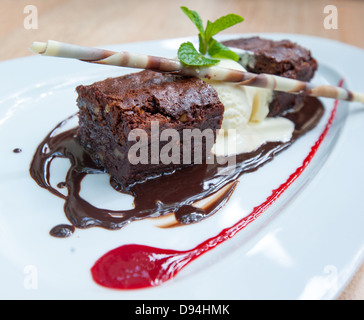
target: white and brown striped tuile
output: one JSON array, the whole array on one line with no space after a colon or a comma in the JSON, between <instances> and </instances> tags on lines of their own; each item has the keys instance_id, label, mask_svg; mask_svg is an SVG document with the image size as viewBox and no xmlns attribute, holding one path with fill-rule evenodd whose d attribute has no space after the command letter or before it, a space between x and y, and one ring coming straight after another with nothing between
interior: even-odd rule
<instances>
[{"instance_id":1,"label":"white and brown striped tuile","mask_svg":"<svg viewBox=\"0 0 364 320\"><path fill-rule=\"evenodd\" d=\"M30 50L41 55L77 59L91 63L150 70L158 72L179 74L185 76L196 76L201 78L238 83L246 86L257 87L296 94L301 94L318 97L326 97L340 100L353 101L364 103L364 94L351 91L343 88L327 85L314 85L310 83L268 74L258 74L213 66L209 67L195 67L185 66L177 60L123 51L117 52L96 48L86 47L50 40L47 42L34 42Z\"/></svg>"}]
</instances>

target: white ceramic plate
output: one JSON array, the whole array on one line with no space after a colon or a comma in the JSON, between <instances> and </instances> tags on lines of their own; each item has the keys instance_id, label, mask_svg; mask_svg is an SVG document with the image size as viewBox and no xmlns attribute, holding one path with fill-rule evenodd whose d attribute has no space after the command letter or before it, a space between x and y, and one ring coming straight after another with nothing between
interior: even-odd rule
<instances>
[{"instance_id":1,"label":"white ceramic plate","mask_svg":"<svg viewBox=\"0 0 364 320\"><path fill-rule=\"evenodd\" d=\"M7 299L331 299L336 297L363 260L364 238L364 204L362 200L364 175L362 160L364 156L364 108L359 105L340 102L335 120L322 145L307 169L265 213L232 238L190 264L172 280L156 288L130 291L111 290L98 286L91 278L90 269L97 259L110 250L125 244L135 243L179 250L190 249L246 216L288 178L302 162L324 129L334 104L333 100L323 99L327 112L317 128L305 136L271 162L256 172L244 176L228 204L214 216L200 223L176 229L160 229L152 219L136 222L119 231L112 231L96 228L76 231L72 238L56 239L49 235L50 229L56 225L68 222L63 211L63 202L38 186L29 176L29 166L36 148L46 135L61 121L77 111L75 87L80 84L87 84L109 77L137 71L89 64L71 60L34 56L0 63L0 224L0 298ZM358 91L362 90L361 79L364 72L364 51L351 46L329 40L299 35L279 34L265 34L261 36L276 39L288 38L310 49L321 65L314 81L336 85L344 77L346 86ZM111 189L106 175L96 175L83 183L82 195L98 206L111 209L123 205L130 206L130 198L122 196ZM125 50L169 57L174 57L179 44L188 39L169 39L169 40L135 43L109 47L114 50ZM62 181L66 164L58 161L52 168L56 177ZM11 151L19 147L24 151L18 155ZM224 39L250 35L233 35Z\"/></svg>"}]
</instances>

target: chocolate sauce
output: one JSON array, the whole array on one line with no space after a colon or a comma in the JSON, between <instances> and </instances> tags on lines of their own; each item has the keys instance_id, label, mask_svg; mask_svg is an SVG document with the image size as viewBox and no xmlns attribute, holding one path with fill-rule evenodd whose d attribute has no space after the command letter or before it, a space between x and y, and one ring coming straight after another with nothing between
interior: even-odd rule
<instances>
[{"instance_id":1,"label":"chocolate sauce","mask_svg":"<svg viewBox=\"0 0 364 320\"><path fill-rule=\"evenodd\" d=\"M294 122L295 130L291 140L285 143L277 142L266 143L254 152L238 155L236 161L236 169L229 175L219 175L217 171L223 167L217 160L212 164L200 164L189 167L126 187L111 179L110 184L116 191L134 196L134 208L129 210L116 210L98 209L80 197L81 181L89 174L104 173L104 169L98 164L93 161L89 153L81 147L77 139L77 128L58 133L71 118L59 124L42 142L36 150L30 169L31 176L41 187L46 189L53 194L65 200L64 211L72 226L79 228L101 227L112 230L119 229L136 220L159 217L168 214L174 213L176 219L180 225L199 222L217 212L226 202L234 191L238 179L242 174L254 171L271 160L279 153L291 145L295 140L314 127L321 118L324 108L317 98L306 97L302 106L284 116ZM50 166L53 160L58 157L70 159L71 165L65 180L58 187L67 188L67 195L62 194L50 184ZM210 196L214 196L207 206L196 208L193 204ZM63 232L58 232L56 236L62 236ZM66 236L70 235L65 231Z\"/></svg>"},{"instance_id":2,"label":"chocolate sauce","mask_svg":"<svg viewBox=\"0 0 364 320\"><path fill-rule=\"evenodd\" d=\"M70 237L75 231L75 227L71 225L68 225L62 224L56 226L50 231L50 235L54 236L52 237L63 238Z\"/></svg>"},{"instance_id":3,"label":"chocolate sauce","mask_svg":"<svg viewBox=\"0 0 364 320\"><path fill-rule=\"evenodd\" d=\"M57 184L57 187L60 189L64 188L68 185L64 182L61 182Z\"/></svg>"},{"instance_id":4,"label":"chocolate sauce","mask_svg":"<svg viewBox=\"0 0 364 320\"><path fill-rule=\"evenodd\" d=\"M268 209L304 171L310 163L326 136L335 118L338 102L336 101L328 121L323 131L300 166L277 188L272 191L265 201L255 207L250 214L238 221L230 227L222 230L221 232L199 244L195 247L185 251L165 249L134 244L124 245L112 250L111 250L98 259L91 269L91 274L95 282L104 287L125 290L147 288L160 285L173 278L184 268L190 263L205 253L210 251L227 240L233 237L247 226L254 221ZM310 127L308 126L303 126L299 132ZM342 86L344 80L341 80L339 86ZM310 125L315 124L311 121Z\"/></svg>"}]
</instances>

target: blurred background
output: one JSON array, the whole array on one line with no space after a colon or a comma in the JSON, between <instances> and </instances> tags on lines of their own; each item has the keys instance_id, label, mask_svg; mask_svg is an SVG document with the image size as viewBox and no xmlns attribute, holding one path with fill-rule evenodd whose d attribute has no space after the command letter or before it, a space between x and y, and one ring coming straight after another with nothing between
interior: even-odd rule
<instances>
[{"instance_id":1,"label":"blurred background","mask_svg":"<svg viewBox=\"0 0 364 320\"><path fill-rule=\"evenodd\" d=\"M196 30L192 23L189 23L179 7L183 5L199 12L205 22L208 18L212 21L225 14L236 13L245 18L244 22L224 32L227 33L245 33L276 32L305 34L328 38L348 43L359 47L364 48L364 38L362 34L364 27L364 1L359 0L203 0L47 0L0 0L0 39L2 46L0 53L0 60L29 55L27 49L34 40L43 41L50 39L84 45L103 45L196 35ZM337 10L338 21L337 28L325 29L324 20L329 14L323 12L328 5L334 5ZM37 26L30 19L31 11L25 12L28 4L36 8L38 17ZM35 29L28 28L32 22Z\"/></svg>"},{"instance_id":2,"label":"blurred background","mask_svg":"<svg viewBox=\"0 0 364 320\"><path fill-rule=\"evenodd\" d=\"M51 39L83 45L98 46L196 35L196 29L179 8L183 5L199 12L204 21L216 19L228 13L236 13L245 18L244 22L223 33L255 33L272 32L304 34L332 39L353 45L364 49L364 0L358 0L169 0L11 0L0 0L0 61L30 55L28 49L34 40L43 41ZM364 268L363 266L342 294L338 299L364 299ZM336 11L337 20L333 20L328 16L333 14L332 5Z\"/></svg>"}]
</instances>

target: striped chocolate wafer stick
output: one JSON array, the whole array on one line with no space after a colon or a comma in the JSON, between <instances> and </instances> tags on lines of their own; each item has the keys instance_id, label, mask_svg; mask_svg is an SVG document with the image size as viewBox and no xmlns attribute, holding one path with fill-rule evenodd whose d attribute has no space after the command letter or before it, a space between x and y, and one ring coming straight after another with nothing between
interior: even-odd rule
<instances>
[{"instance_id":1,"label":"striped chocolate wafer stick","mask_svg":"<svg viewBox=\"0 0 364 320\"><path fill-rule=\"evenodd\" d=\"M118 52L75 45L50 40L46 43L42 42L34 42L30 50L45 56L51 56L78 59L86 62L109 65L150 70L178 74L188 76L196 76L202 78L238 83L247 86L264 88L289 93L331 98L340 100L364 102L364 93L358 93L343 88L327 85L314 85L310 83L268 74L257 74L213 66L209 67L191 67L182 65L178 60L127 52L126 51Z\"/></svg>"}]
</instances>

